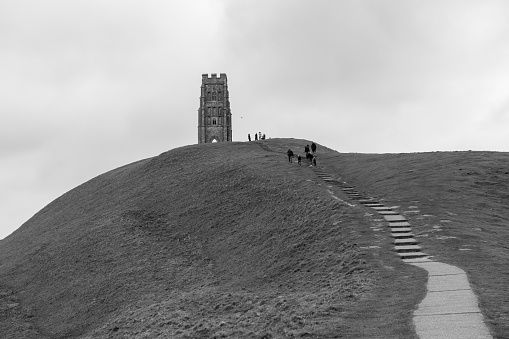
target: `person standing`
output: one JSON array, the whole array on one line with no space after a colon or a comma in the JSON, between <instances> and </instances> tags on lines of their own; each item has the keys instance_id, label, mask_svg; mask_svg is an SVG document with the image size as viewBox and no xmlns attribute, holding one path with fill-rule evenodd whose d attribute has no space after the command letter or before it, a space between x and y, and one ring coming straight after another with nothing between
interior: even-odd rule
<instances>
[{"instance_id":1,"label":"person standing","mask_svg":"<svg viewBox=\"0 0 509 339\"><path fill-rule=\"evenodd\" d=\"M258 134L255 133L255 141L259 140L258 139Z\"/></svg>"},{"instance_id":2,"label":"person standing","mask_svg":"<svg viewBox=\"0 0 509 339\"><path fill-rule=\"evenodd\" d=\"M290 149L288 149L287 153L288 157L288 160L291 164L293 161L293 155L294 155L292 150Z\"/></svg>"},{"instance_id":3,"label":"person standing","mask_svg":"<svg viewBox=\"0 0 509 339\"><path fill-rule=\"evenodd\" d=\"M304 151L306 154L306 156L308 152L309 153L310 152L309 145L306 145Z\"/></svg>"},{"instance_id":4,"label":"person standing","mask_svg":"<svg viewBox=\"0 0 509 339\"><path fill-rule=\"evenodd\" d=\"M311 146L311 149L314 154L316 151L316 147L317 147L315 143L313 142Z\"/></svg>"},{"instance_id":5,"label":"person standing","mask_svg":"<svg viewBox=\"0 0 509 339\"><path fill-rule=\"evenodd\" d=\"M298 161L298 165L301 166L301 155L298 155L297 159Z\"/></svg>"},{"instance_id":6,"label":"person standing","mask_svg":"<svg viewBox=\"0 0 509 339\"><path fill-rule=\"evenodd\" d=\"M248 136L248 141L251 141L251 137L249 133Z\"/></svg>"}]
</instances>

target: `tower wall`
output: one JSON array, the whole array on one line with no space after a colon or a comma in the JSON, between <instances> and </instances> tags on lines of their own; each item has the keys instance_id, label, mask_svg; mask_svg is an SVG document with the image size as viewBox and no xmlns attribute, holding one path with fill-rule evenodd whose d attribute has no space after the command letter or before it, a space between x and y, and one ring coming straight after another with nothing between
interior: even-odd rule
<instances>
[{"instance_id":1,"label":"tower wall","mask_svg":"<svg viewBox=\"0 0 509 339\"><path fill-rule=\"evenodd\" d=\"M226 73L221 73L218 78L216 73L212 73L210 77L206 74L202 74L202 80L200 100L200 106L198 110L198 143L207 143L212 142L215 138L217 142L232 141L232 124L227 78Z\"/></svg>"}]
</instances>

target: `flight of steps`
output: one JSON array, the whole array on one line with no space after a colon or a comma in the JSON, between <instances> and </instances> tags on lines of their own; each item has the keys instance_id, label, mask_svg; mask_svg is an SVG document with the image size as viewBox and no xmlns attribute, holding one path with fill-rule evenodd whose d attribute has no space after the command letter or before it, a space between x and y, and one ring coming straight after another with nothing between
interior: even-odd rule
<instances>
[{"instance_id":1,"label":"flight of steps","mask_svg":"<svg viewBox=\"0 0 509 339\"><path fill-rule=\"evenodd\" d=\"M321 179L330 184L338 187L347 194L350 199L366 207L373 209L382 216L388 223L393 239L394 249L398 256L402 259L409 262L421 260L429 256L422 251L412 232L411 226L407 219L391 208L379 202L376 198L368 197L362 194L353 187L341 181L334 179L320 168L314 167L314 171Z\"/></svg>"}]
</instances>

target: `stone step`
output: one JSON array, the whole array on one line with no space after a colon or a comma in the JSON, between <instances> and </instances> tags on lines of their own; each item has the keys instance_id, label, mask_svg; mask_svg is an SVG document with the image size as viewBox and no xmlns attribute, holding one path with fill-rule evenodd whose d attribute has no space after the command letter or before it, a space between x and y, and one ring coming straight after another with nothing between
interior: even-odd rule
<instances>
[{"instance_id":1,"label":"stone step","mask_svg":"<svg viewBox=\"0 0 509 339\"><path fill-rule=\"evenodd\" d=\"M391 233L402 233L411 232L411 228L399 227L395 228L391 228Z\"/></svg>"},{"instance_id":2,"label":"stone step","mask_svg":"<svg viewBox=\"0 0 509 339\"><path fill-rule=\"evenodd\" d=\"M400 215L387 215L383 217L386 219L384 220L391 222L401 222L406 221L408 220L404 217Z\"/></svg>"},{"instance_id":3,"label":"stone step","mask_svg":"<svg viewBox=\"0 0 509 339\"><path fill-rule=\"evenodd\" d=\"M379 202L373 199L362 199L358 201L360 202L358 203L365 204L379 204Z\"/></svg>"},{"instance_id":4,"label":"stone step","mask_svg":"<svg viewBox=\"0 0 509 339\"><path fill-rule=\"evenodd\" d=\"M415 244L403 245L398 244L396 245L395 246L395 250L398 252L418 252L422 249L421 248L420 246Z\"/></svg>"},{"instance_id":5,"label":"stone step","mask_svg":"<svg viewBox=\"0 0 509 339\"><path fill-rule=\"evenodd\" d=\"M410 238L400 238L394 239L393 243L396 245L406 245L415 244L419 243L412 237L408 237Z\"/></svg>"},{"instance_id":6,"label":"stone step","mask_svg":"<svg viewBox=\"0 0 509 339\"><path fill-rule=\"evenodd\" d=\"M405 222L389 222L389 227L408 227L412 226L408 222L404 221Z\"/></svg>"},{"instance_id":7,"label":"stone step","mask_svg":"<svg viewBox=\"0 0 509 339\"><path fill-rule=\"evenodd\" d=\"M429 256L425 253L421 252L401 252L403 253L396 252L398 256L402 259L422 258Z\"/></svg>"},{"instance_id":8,"label":"stone step","mask_svg":"<svg viewBox=\"0 0 509 339\"><path fill-rule=\"evenodd\" d=\"M390 211L392 210L391 207L383 206L372 206L372 208L378 211Z\"/></svg>"},{"instance_id":9,"label":"stone step","mask_svg":"<svg viewBox=\"0 0 509 339\"><path fill-rule=\"evenodd\" d=\"M347 187L343 188L344 191L348 191L353 190L355 189L352 187Z\"/></svg>"},{"instance_id":10,"label":"stone step","mask_svg":"<svg viewBox=\"0 0 509 339\"><path fill-rule=\"evenodd\" d=\"M365 203L363 204L367 207L378 207L383 206L383 204L376 202L374 203Z\"/></svg>"},{"instance_id":11,"label":"stone step","mask_svg":"<svg viewBox=\"0 0 509 339\"><path fill-rule=\"evenodd\" d=\"M393 226L389 225L389 227L391 230L395 230L398 231L396 230L407 229L411 229L411 227L405 226Z\"/></svg>"},{"instance_id":12,"label":"stone step","mask_svg":"<svg viewBox=\"0 0 509 339\"><path fill-rule=\"evenodd\" d=\"M396 239L414 238L414 234L410 232L402 232L400 233L391 233L391 236Z\"/></svg>"},{"instance_id":13,"label":"stone step","mask_svg":"<svg viewBox=\"0 0 509 339\"><path fill-rule=\"evenodd\" d=\"M381 215L398 215L399 213L394 211L388 210L382 210L377 212Z\"/></svg>"},{"instance_id":14,"label":"stone step","mask_svg":"<svg viewBox=\"0 0 509 339\"><path fill-rule=\"evenodd\" d=\"M427 255L423 257L411 258L402 258L403 261L407 263L426 263L435 262L431 260L428 255Z\"/></svg>"}]
</instances>

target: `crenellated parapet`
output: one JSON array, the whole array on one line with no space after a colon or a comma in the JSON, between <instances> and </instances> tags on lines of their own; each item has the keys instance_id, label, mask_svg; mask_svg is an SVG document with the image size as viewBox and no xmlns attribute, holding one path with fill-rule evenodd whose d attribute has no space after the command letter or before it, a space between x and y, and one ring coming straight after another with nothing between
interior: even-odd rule
<instances>
[{"instance_id":1,"label":"crenellated parapet","mask_svg":"<svg viewBox=\"0 0 509 339\"><path fill-rule=\"evenodd\" d=\"M228 78L226 76L226 73L220 73L220 74L219 78L217 77L217 73L211 73L210 77L208 74L202 74L202 80L207 79L224 79Z\"/></svg>"}]
</instances>

